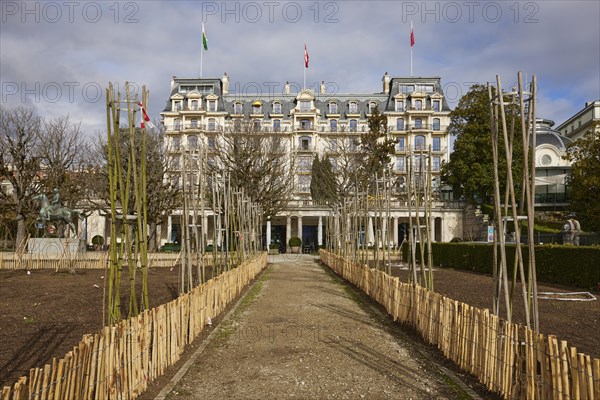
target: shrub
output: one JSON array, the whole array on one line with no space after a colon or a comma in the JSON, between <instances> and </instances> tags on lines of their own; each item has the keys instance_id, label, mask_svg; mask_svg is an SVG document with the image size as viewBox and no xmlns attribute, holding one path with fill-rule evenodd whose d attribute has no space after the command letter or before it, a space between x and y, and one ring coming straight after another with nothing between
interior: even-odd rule
<instances>
[{"instance_id":1,"label":"shrub","mask_svg":"<svg viewBox=\"0 0 600 400\"><path fill-rule=\"evenodd\" d=\"M289 239L288 244L291 247L300 247L302 244L302 240L298 237L294 236Z\"/></svg>"},{"instance_id":2,"label":"shrub","mask_svg":"<svg viewBox=\"0 0 600 400\"><path fill-rule=\"evenodd\" d=\"M104 238L100 235L95 235L92 239L92 244L95 245L103 245L104 243Z\"/></svg>"},{"instance_id":3,"label":"shrub","mask_svg":"<svg viewBox=\"0 0 600 400\"><path fill-rule=\"evenodd\" d=\"M275 243L271 243L270 245L269 243L269 249L279 249L279 244Z\"/></svg>"}]
</instances>

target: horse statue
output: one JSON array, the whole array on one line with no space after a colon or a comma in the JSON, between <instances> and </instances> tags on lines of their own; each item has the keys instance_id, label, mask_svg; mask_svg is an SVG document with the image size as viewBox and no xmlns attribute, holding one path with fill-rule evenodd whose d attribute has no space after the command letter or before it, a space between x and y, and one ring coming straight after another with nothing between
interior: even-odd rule
<instances>
[{"instance_id":1,"label":"horse statue","mask_svg":"<svg viewBox=\"0 0 600 400\"><path fill-rule=\"evenodd\" d=\"M51 205L46 194L40 194L32 197L32 200L40 203L40 208L38 220L39 221L45 224L52 221L61 221L70 227L72 233L76 233L75 223L78 219L83 220L83 216L78 211L62 206L62 205L58 196L58 201L54 201Z\"/></svg>"}]
</instances>

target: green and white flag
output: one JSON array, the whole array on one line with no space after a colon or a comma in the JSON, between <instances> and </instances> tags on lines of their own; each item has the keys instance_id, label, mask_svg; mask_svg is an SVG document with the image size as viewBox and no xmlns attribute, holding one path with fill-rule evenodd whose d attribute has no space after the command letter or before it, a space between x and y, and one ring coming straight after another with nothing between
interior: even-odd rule
<instances>
[{"instance_id":1,"label":"green and white flag","mask_svg":"<svg viewBox=\"0 0 600 400\"><path fill-rule=\"evenodd\" d=\"M206 51L208 50L207 38L204 27L204 22L202 25L202 41L205 52Z\"/></svg>"}]
</instances>

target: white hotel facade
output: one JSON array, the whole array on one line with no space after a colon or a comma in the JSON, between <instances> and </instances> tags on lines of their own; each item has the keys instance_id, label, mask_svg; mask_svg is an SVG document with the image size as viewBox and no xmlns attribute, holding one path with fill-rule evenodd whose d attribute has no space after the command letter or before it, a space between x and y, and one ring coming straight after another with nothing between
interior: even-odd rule
<instances>
[{"instance_id":1,"label":"white hotel facade","mask_svg":"<svg viewBox=\"0 0 600 400\"><path fill-rule=\"evenodd\" d=\"M407 163L416 161L408 159L408 150L424 151L430 157L434 182L439 187L440 165L449 159L449 138L446 132L450 110L444 95L440 77L393 78L386 73L382 78L382 91L371 93L327 93L324 83L317 91L305 89L293 94L289 84L285 84L281 94L250 94L230 93L227 73L222 78L172 78L170 95L161 114L166 130L166 141L172 168L169 179L178 179L181 153L203 146L209 153L216 151L216 144L231 128L237 119L248 119L263 132L279 137L290 155L290 167L294 169L294 190L287 209L265 222L265 241L285 244L291 236L300 236L305 244L314 248L325 242L325 218L331 213L329 208L315 204L310 195L311 165L315 155L329 155L335 169L337 145L356 146L361 135L368 130L367 120L375 106L388 118L388 135L397 142L390 167L400 185L405 178ZM449 241L454 237L463 237L463 207L452 201L437 201L431 213L432 237L437 241ZM395 201L390 221L394 244L400 244L407 232L409 212L408 204ZM181 210L175 210L161 230L161 243L177 241L181 226ZM212 219L207 215L203 218L204 234L212 238Z\"/></svg>"}]
</instances>

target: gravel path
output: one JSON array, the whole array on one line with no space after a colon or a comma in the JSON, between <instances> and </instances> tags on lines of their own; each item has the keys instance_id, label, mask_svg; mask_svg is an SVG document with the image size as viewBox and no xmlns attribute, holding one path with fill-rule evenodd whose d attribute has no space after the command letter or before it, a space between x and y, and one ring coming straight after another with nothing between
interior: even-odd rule
<instances>
[{"instance_id":1,"label":"gravel path","mask_svg":"<svg viewBox=\"0 0 600 400\"><path fill-rule=\"evenodd\" d=\"M462 398L455 390L456 386L447 384L447 378L416 351L415 346L398 335L393 335L348 287L327 272L310 256L305 255L294 259L281 256L272 258L273 263L232 314L218 329L208 345L169 394L167 399L282 399L286 398L297 399L451 399Z\"/></svg>"}]
</instances>

